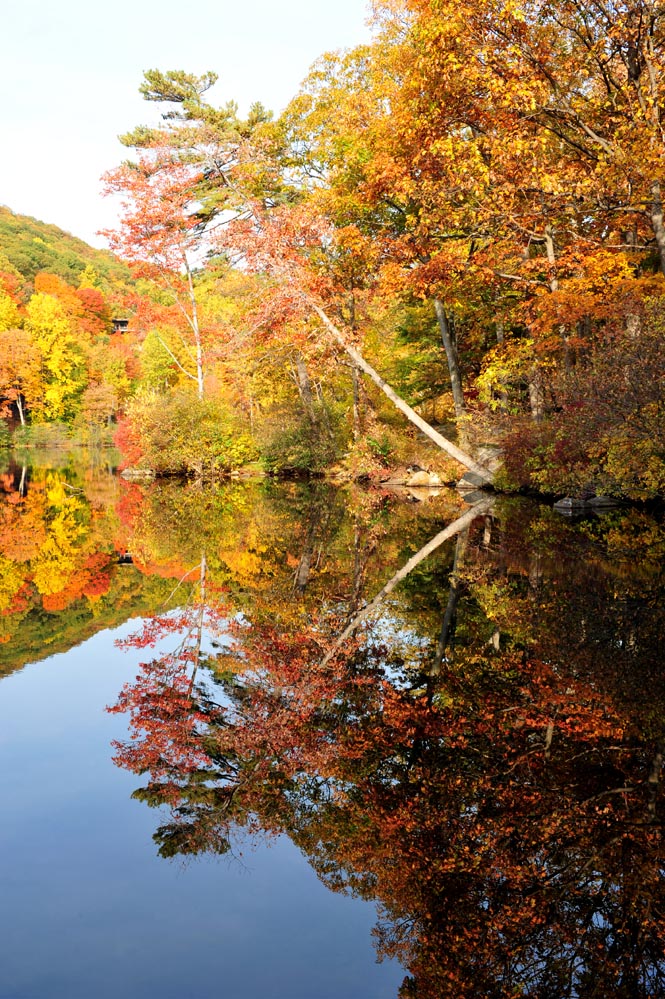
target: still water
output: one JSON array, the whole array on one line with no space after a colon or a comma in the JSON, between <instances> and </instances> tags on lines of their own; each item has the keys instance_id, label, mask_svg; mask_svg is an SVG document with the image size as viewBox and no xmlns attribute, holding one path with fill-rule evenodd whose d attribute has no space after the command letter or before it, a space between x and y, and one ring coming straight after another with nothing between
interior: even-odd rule
<instances>
[{"instance_id":1,"label":"still water","mask_svg":"<svg viewBox=\"0 0 665 999\"><path fill-rule=\"evenodd\" d=\"M497 499L470 506L450 491L422 496L316 485L234 482L209 491L172 483L139 486L118 480L103 465L65 458L5 469L0 520L0 999L223 996L227 999L377 999L458 997L665 997L665 942L661 784L663 749L663 524L642 511L619 509L573 522L534 502Z\"/></svg>"}]
</instances>

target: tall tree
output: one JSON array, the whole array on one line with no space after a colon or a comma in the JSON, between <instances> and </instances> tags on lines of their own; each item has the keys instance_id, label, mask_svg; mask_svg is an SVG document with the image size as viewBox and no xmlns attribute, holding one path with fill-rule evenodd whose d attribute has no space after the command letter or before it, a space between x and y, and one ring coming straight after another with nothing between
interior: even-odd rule
<instances>
[{"instance_id":1,"label":"tall tree","mask_svg":"<svg viewBox=\"0 0 665 999\"><path fill-rule=\"evenodd\" d=\"M331 227L314 204L303 200L303 190L291 169L291 152L284 147L283 130L269 127L269 116L259 107L252 110L246 122L238 122L232 105L215 112L201 97L214 77L200 78L181 73L155 74L148 74L143 90L148 99L175 103L176 110L166 112L164 128L137 130L124 139L141 150L139 164L124 166L107 176L108 187L129 195L121 233L113 237L115 246L130 255L147 257L167 274L173 275L178 264L187 272L191 291L190 300L195 304L187 251L215 250L271 276L279 289L272 302L272 323L278 305L287 318L314 312L322 319L324 327L394 403L397 396L325 312L326 292L335 284L326 273ZM491 474L473 458L439 435L401 399L398 408L434 441L488 482ZM190 326L199 326L190 312Z\"/></svg>"},{"instance_id":2,"label":"tall tree","mask_svg":"<svg viewBox=\"0 0 665 999\"><path fill-rule=\"evenodd\" d=\"M44 391L43 399L33 401L33 411L50 420L65 419L72 416L76 409L77 402L86 380L85 361L83 352L74 334L74 329L61 304L53 296L40 292L32 296L26 308L25 328L41 356Z\"/></svg>"}]
</instances>

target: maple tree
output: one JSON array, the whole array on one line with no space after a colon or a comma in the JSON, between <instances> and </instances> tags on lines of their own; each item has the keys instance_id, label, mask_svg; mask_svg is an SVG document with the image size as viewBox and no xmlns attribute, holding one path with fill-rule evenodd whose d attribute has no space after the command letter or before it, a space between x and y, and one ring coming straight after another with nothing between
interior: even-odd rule
<instances>
[{"instance_id":1,"label":"maple tree","mask_svg":"<svg viewBox=\"0 0 665 999\"><path fill-rule=\"evenodd\" d=\"M193 342L189 368L182 364L162 338L159 342L181 371L196 382L199 400L204 398L204 361L203 344L192 274L192 255L200 245L201 238L196 219L191 217L191 170L184 165L170 161L143 158L139 163L120 167L106 178L108 193L122 193L124 198L123 228L120 233L107 233L114 249L130 259L147 260L172 292L190 330Z\"/></svg>"}]
</instances>

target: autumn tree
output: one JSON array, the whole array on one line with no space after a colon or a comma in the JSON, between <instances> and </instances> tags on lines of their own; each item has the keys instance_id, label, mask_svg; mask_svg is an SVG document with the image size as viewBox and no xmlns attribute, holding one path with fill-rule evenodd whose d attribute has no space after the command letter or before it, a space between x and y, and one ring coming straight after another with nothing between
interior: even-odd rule
<instances>
[{"instance_id":1,"label":"autumn tree","mask_svg":"<svg viewBox=\"0 0 665 999\"><path fill-rule=\"evenodd\" d=\"M41 356L42 374L45 387L43 399L39 403L39 413L48 419L61 419L71 416L75 409L77 398L85 384L86 377L84 355L74 335L74 329L63 308L53 296L40 292L32 296L26 308L25 328Z\"/></svg>"},{"instance_id":2,"label":"autumn tree","mask_svg":"<svg viewBox=\"0 0 665 999\"><path fill-rule=\"evenodd\" d=\"M122 196L121 227L108 234L112 247L131 260L147 263L169 289L186 322L192 341L191 372L180 362L163 340L161 345L182 371L196 381L199 399L204 395L204 345L194 281L194 270L202 264L211 247L208 223L223 213L233 214L245 211L244 194L238 192L236 174L248 160L246 139L270 117L259 106L253 107L246 121L239 120L234 103L215 111L202 97L218 78L212 72L200 77L179 71L167 73L147 71L141 90L145 99L167 105L160 127L140 127L121 137L121 141L137 151L138 161L125 164L105 176L106 192Z\"/></svg>"},{"instance_id":3,"label":"autumn tree","mask_svg":"<svg viewBox=\"0 0 665 999\"><path fill-rule=\"evenodd\" d=\"M483 399L515 414L526 404L539 422L561 404L561 391L554 379L594 352L608 319L620 315L627 327L637 322L636 302L651 294L662 295L662 282L648 277L658 211L653 182L661 157L653 95L660 74L661 16L658 5L624 4L615 14L601 7L530 5L426 4L408 1L375 5L377 34L371 45L321 60L284 116L313 199L334 227L330 242L346 243L361 275L354 294L367 289L431 300L446 353L457 417L465 411L460 350L469 379L482 366L493 395ZM370 245L374 270L362 269ZM639 179L640 164L652 164Z\"/></svg>"},{"instance_id":4,"label":"autumn tree","mask_svg":"<svg viewBox=\"0 0 665 999\"><path fill-rule=\"evenodd\" d=\"M365 371L400 410L428 436L486 481L489 472L432 428L392 390L322 309L322 293L329 284L323 268L316 265L330 237L330 225L311 204L304 202L299 185L293 181L282 131L269 128L268 116L260 109L253 109L246 123L231 121L229 108L216 112L201 99L212 79L171 73L148 78L143 90L148 98L176 104L176 110L166 114L167 126L160 129L140 129L126 137L127 142L140 148L142 157L137 169L127 166L109 177L111 187L134 192L131 197L143 199L143 210L126 216L127 226L135 225L135 236L128 243L163 241L157 255L164 254L164 232L195 232L199 239L230 257L243 259L244 266L272 277L271 322L262 325L275 327L275 314L280 315L282 329L293 318L317 314L327 334L351 356L354 365ZM141 228L153 210L143 182L150 176L152 183L168 183L160 175L173 177L174 189L168 195L179 221L159 219L165 203L160 199L155 220L146 224L150 234Z\"/></svg>"},{"instance_id":5,"label":"autumn tree","mask_svg":"<svg viewBox=\"0 0 665 999\"><path fill-rule=\"evenodd\" d=\"M38 408L43 387L41 365L41 356L28 331L12 328L0 331L0 395L10 404L16 405L21 425L26 424L26 409Z\"/></svg>"}]
</instances>

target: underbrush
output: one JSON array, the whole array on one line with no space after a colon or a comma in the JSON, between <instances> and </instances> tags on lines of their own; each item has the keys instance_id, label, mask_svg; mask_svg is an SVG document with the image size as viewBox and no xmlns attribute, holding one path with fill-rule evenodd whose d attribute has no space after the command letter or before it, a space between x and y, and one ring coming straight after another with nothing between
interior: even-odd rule
<instances>
[{"instance_id":1,"label":"underbrush","mask_svg":"<svg viewBox=\"0 0 665 999\"><path fill-rule=\"evenodd\" d=\"M503 486L510 489L527 488L543 493L575 495L586 490L639 501L651 500L665 495L665 350L663 339L665 321L656 313L647 314L640 330L608 330L600 343L570 371L559 376L553 385L558 408L538 423L524 418L513 421L503 438L505 462Z\"/></svg>"},{"instance_id":2,"label":"underbrush","mask_svg":"<svg viewBox=\"0 0 665 999\"><path fill-rule=\"evenodd\" d=\"M273 474L319 474L325 471L343 456L347 443L343 423L338 413L324 403L315 403L311 415L295 413L286 411L274 416L270 425L266 426L262 434L261 461L265 470Z\"/></svg>"},{"instance_id":3,"label":"underbrush","mask_svg":"<svg viewBox=\"0 0 665 999\"><path fill-rule=\"evenodd\" d=\"M258 457L258 451L249 433L220 401L212 399L200 400L188 393L180 392L168 396L152 393L145 394L133 400L119 426L115 439L117 446L122 450L125 465L152 470L156 475L174 475L183 474L206 478L214 477L252 462Z\"/></svg>"}]
</instances>

